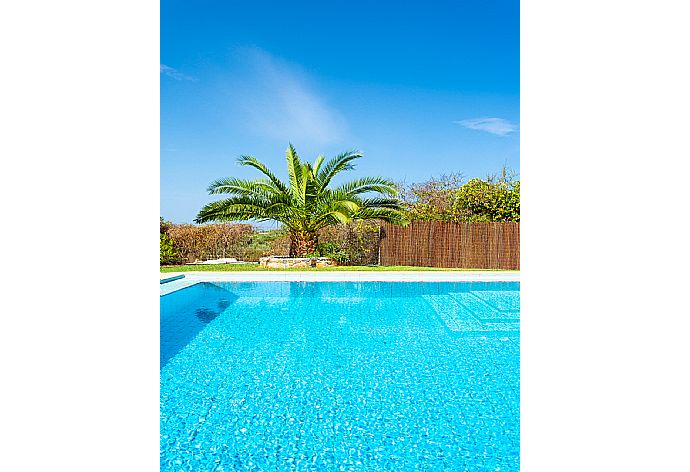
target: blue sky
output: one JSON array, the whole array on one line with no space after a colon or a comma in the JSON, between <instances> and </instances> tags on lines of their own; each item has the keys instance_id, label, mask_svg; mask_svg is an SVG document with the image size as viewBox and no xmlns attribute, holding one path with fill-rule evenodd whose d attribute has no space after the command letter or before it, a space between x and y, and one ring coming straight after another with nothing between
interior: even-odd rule
<instances>
[{"instance_id":1,"label":"blue sky","mask_svg":"<svg viewBox=\"0 0 690 472\"><path fill-rule=\"evenodd\" d=\"M230 176L252 178L256 173L236 165L237 156L248 153L264 161L281 176L285 176L284 150L291 141L301 156L311 161L320 153L330 156L355 148L366 154L349 176L380 175L402 182L417 182L452 171L472 177L498 171L505 164L519 171L519 1L391 2L338 1L326 2L258 2L161 1L161 216L178 223L191 222L202 205L214 199L204 190L213 179Z\"/></svg>"}]
</instances>

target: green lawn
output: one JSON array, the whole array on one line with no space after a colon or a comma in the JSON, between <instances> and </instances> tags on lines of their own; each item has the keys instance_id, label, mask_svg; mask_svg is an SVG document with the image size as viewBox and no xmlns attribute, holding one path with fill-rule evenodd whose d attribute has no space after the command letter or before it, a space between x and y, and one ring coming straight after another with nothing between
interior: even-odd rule
<instances>
[{"instance_id":1,"label":"green lawn","mask_svg":"<svg viewBox=\"0 0 690 472\"><path fill-rule=\"evenodd\" d=\"M482 269L460 268L441 268L406 266L347 266L320 268L271 269L265 268L261 268L256 264L218 264L216 265L187 265L167 266L159 268L161 272L229 272L256 271L468 271L473 270L504 271L497 269Z\"/></svg>"}]
</instances>

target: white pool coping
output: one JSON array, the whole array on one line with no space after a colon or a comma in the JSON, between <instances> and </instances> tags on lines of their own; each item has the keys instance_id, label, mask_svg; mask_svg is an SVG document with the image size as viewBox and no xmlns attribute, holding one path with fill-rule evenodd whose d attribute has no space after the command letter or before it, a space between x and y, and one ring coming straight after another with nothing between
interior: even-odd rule
<instances>
[{"instance_id":1,"label":"white pool coping","mask_svg":"<svg viewBox=\"0 0 690 472\"><path fill-rule=\"evenodd\" d=\"M321 282L464 282L477 281L520 282L520 271L507 272L495 271L383 271L370 271L306 272L295 271L277 272L249 272L184 272L184 278L161 284L161 296L200 282L265 282L284 281Z\"/></svg>"}]
</instances>

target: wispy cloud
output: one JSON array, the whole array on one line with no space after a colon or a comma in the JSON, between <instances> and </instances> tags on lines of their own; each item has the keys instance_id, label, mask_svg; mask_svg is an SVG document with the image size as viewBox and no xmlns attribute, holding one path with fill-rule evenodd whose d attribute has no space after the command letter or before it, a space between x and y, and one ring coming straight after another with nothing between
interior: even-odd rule
<instances>
[{"instance_id":1,"label":"wispy cloud","mask_svg":"<svg viewBox=\"0 0 690 472\"><path fill-rule=\"evenodd\" d=\"M518 126L504 119L491 117L493 118L478 118L455 121L453 122L469 129L482 131L501 136L505 136L518 130Z\"/></svg>"},{"instance_id":2,"label":"wispy cloud","mask_svg":"<svg viewBox=\"0 0 690 472\"><path fill-rule=\"evenodd\" d=\"M171 67L164 64L160 64L160 73L179 81L197 81L194 77L187 75Z\"/></svg>"},{"instance_id":3,"label":"wispy cloud","mask_svg":"<svg viewBox=\"0 0 690 472\"><path fill-rule=\"evenodd\" d=\"M232 93L249 118L249 123L255 132L263 136L296 142L308 142L319 145L337 143L347 135L347 127L344 117L319 93L310 77L297 67L272 56L264 51L256 48L246 48L239 51L244 67Z\"/></svg>"}]
</instances>

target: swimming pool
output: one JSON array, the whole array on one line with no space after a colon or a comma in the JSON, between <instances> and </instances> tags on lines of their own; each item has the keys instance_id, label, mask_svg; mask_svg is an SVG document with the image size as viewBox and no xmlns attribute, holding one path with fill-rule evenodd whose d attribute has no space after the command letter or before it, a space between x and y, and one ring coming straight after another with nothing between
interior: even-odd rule
<instances>
[{"instance_id":1,"label":"swimming pool","mask_svg":"<svg viewBox=\"0 0 690 472\"><path fill-rule=\"evenodd\" d=\"M201 282L161 297L161 470L469 470L518 471L519 467L519 282Z\"/></svg>"}]
</instances>

